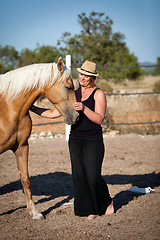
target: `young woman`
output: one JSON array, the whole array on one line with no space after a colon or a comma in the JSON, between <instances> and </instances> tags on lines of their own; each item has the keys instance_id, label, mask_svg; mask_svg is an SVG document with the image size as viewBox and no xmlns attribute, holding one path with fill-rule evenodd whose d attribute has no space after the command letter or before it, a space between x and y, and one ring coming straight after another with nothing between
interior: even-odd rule
<instances>
[{"instance_id":1,"label":"young woman","mask_svg":"<svg viewBox=\"0 0 160 240\"><path fill-rule=\"evenodd\" d=\"M69 146L72 168L72 172L75 196L74 203L74 207L75 215L82 216L88 216L88 219L92 219L100 215L104 214L111 215L114 211L112 200L109 194L108 188L106 184L101 175L101 170L104 154L104 147L101 124L104 120L106 109L106 100L105 95L103 91L96 87L95 82L97 74L96 71L96 64L89 61L85 61L81 68L76 69L79 71L79 81L80 87L77 89L76 94L77 101L74 105L75 110L79 111L80 115L79 119L77 123L71 126L71 130L69 140Z\"/></svg>"},{"instance_id":2,"label":"young woman","mask_svg":"<svg viewBox=\"0 0 160 240\"><path fill-rule=\"evenodd\" d=\"M76 216L86 216L90 219L94 219L96 217L104 214L109 215L113 213L114 211L113 203L107 186L101 175L101 169L104 156L104 145L101 124L104 120L106 109L106 100L104 92L100 89L96 87L95 82L97 74L96 71L96 64L87 60L86 60L81 67L77 69L79 73L79 81L80 87L76 91L77 102L73 106L76 111L79 111L80 115L79 119L76 124L72 124L69 139L69 146L72 169L72 173L75 197L74 195L74 211ZM55 118L61 116L57 109L51 110L34 107L33 111L39 115L49 118Z\"/></svg>"}]
</instances>

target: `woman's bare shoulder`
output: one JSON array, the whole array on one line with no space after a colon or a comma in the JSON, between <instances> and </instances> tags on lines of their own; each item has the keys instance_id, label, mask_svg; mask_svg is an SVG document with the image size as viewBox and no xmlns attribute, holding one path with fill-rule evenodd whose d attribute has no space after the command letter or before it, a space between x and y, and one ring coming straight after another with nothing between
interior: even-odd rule
<instances>
[{"instance_id":1,"label":"woman's bare shoulder","mask_svg":"<svg viewBox=\"0 0 160 240\"><path fill-rule=\"evenodd\" d=\"M98 88L95 93L95 98L100 98L105 97L105 95L104 91Z\"/></svg>"}]
</instances>

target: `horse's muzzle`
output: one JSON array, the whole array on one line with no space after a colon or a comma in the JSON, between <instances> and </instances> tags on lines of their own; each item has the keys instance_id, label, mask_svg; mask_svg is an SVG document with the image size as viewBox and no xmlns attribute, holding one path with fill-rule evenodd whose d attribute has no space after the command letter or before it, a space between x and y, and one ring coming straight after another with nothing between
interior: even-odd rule
<instances>
[{"instance_id":1,"label":"horse's muzzle","mask_svg":"<svg viewBox=\"0 0 160 240\"><path fill-rule=\"evenodd\" d=\"M79 113L78 112L74 110L74 111L69 112L71 111L67 111L66 116L65 114L65 119L64 120L66 124L70 125L74 124L78 121L79 117Z\"/></svg>"}]
</instances>

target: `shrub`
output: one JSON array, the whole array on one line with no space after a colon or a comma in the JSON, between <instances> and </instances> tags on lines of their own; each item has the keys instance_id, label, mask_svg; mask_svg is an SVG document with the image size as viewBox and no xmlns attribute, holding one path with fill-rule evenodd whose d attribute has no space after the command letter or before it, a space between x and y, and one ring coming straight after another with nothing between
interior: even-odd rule
<instances>
[{"instance_id":1,"label":"shrub","mask_svg":"<svg viewBox=\"0 0 160 240\"><path fill-rule=\"evenodd\" d=\"M153 92L160 92L160 81L157 81L153 86Z\"/></svg>"},{"instance_id":2,"label":"shrub","mask_svg":"<svg viewBox=\"0 0 160 240\"><path fill-rule=\"evenodd\" d=\"M107 81L101 80L96 83L97 87L98 87L104 91L106 93L112 93L113 91L113 89Z\"/></svg>"}]
</instances>

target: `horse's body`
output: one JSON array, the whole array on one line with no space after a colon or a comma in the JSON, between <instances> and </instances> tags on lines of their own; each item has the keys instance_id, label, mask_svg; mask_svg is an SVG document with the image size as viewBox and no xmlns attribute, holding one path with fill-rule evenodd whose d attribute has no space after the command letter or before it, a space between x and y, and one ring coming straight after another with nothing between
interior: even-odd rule
<instances>
[{"instance_id":1,"label":"horse's body","mask_svg":"<svg viewBox=\"0 0 160 240\"><path fill-rule=\"evenodd\" d=\"M0 76L0 154L7 150L11 150L15 153L17 164L20 174L21 180L26 198L28 210L35 220L42 217L42 214L37 212L33 203L30 187L30 183L28 171L28 152L29 148L28 143L28 139L31 133L32 123L29 113L29 108L41 95L45 95L65 117L66 123L71 124L75 122L78 114L73 108L73 104L75 101L74 89L70 71L63 66L62 58L59 58L57 65L55 63L45 64L35 64L14 70Z\"/></svg>"}]
</instances>

